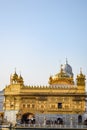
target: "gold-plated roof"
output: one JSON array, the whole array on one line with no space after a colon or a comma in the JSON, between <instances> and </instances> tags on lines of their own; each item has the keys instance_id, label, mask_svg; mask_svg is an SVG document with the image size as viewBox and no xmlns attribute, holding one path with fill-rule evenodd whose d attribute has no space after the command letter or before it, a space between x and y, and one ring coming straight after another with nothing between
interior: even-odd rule
<instances>
[{"instance_id":1,"label":"gold-plated roof","mask_svg":"<svg viewBox=\"0 0 87 130\"><path fill-rule=\"evenodd\" d=\"M73 85L74 84L73 77L73 73L70 74L68 70L67 71L64 70L63 65L61 65L60 72L54 75L55 76L50 76L49 81L50 86L51 85L55 84L53 85L62 84L68 84ZM67 66L69 66L68 63ZM67 72L68 71L68 74Z\"/></svg>"},{"instance_id":2,"label":"gold-plated roof","mask_svg":"<svg viewBox=\"0 0 87 130\"><path fill-rule=\"evenodd\" d=\"M17 75L16 70L14 74L10 76L10 80L11 84L16 84L14 83L18 84L16 83L23 84L24 83L23 78L20 73L20 76L18 76L18 73Z\"/></svg>"}]
</instances>

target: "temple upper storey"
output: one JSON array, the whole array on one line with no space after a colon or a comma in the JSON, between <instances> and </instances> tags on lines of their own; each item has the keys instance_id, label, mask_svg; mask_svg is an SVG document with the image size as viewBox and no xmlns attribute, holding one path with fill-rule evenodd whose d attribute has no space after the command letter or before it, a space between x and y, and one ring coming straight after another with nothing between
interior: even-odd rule
<instances>
[{"instance_id":1,"label":"temple upper storey","mask_svg":"<svg viewBox=\"0 0 87 130\"><path fill-rule=\"evenodd\" d=\"M23 76L22 78L21 73L19 76L16 72L16 69L15 71L10 77L10 86L14 86L21 85L21 89L23 86L23 88L27 88L32 89L30 88L35 89L48 89L53 88L51 89L55 88L53 89L58 88L56 89L60 88L63 89L61 88L68 89L72 89L70 88L76 89L78 88L80 90L84 90L85 88L85 79L86 81L85 74L84 76L82 72L80 69L80 73L81 74L77 75L76 79L76 83L74 83L74 81L72 67L68 64L67 59L65 64L60 66L60 71L56 74L52 76L50 76L49 80L48 84L49 82L49 86L25 86L24 83Z\"/></svg>"}]
</instances>

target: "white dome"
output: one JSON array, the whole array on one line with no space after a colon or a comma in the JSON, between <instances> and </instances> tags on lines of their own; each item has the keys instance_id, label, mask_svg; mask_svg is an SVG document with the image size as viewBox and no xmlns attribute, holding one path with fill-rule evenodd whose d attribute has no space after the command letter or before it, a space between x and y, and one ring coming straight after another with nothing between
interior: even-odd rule
<instances>
[{"instance_id":1,"label":"white dome","mask_svg":"<svg viewBox=\"0 0 87 130\"><path fill-rule=\"evenodd\" d=\"M66 64L64 66L64 72L67 73L68 76L73 76L72 68L66 61Z\"/></svg>"}]
</instances>

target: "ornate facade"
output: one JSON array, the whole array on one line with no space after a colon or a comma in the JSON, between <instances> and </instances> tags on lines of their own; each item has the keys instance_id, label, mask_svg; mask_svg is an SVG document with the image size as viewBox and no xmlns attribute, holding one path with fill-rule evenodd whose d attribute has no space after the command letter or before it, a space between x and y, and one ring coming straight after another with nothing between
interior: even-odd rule
<instances>
[{"instance_id":1,"label":"ornate facade","mask_svg":"<svg viewBox=\"0 0 87 130\"><path fill-rule=\"evenodd\" d=\"M13 121L15 121L21 117L24 113L29 112L34 114L37 121L43 122L44 117L47 119L51 119L53 120L55 118L61 117L64 122L66 123L70 123L70 119L72 118L74 123L75 122L81 123L82 122L84 117L83 117L85 110L85 74L84 76L81 70L79 75L77 75L76 81L78 82L74 83L74 82L72 69L70 65L69 65L66 60L66 63L63 67L61 64L60 70L61 71L53 76L50 76L49 81L49 86L25 86L24 83L23 79L21 75L19 77L18 74L16 72L12 75L10 77L10 83L9 85L5 87L4 91L5 99L4 106L5 116L8 120Z\"/></svg>"}]
</instances>

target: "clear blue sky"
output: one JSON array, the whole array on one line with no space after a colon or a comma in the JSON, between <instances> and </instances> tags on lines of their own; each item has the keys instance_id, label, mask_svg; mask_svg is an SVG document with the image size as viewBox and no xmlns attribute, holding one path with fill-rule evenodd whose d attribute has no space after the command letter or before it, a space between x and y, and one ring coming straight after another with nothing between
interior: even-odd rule
<instances>
[{"instance_id":1,"label":"clear blue sky","mask_svg":"<svg viewBox=\"0 0 87 130\"><path fill-rule=\"evenodd\" d=\"M84 74L87 76L87 0L1 0L0 3L0 89L3 89L5 86L9 84L9 80L11 72L12 73L14 73L14 69L16 66L16 70L18 74L20 74L20 70L26 85L48 85L48 79L50 75L53 75L58 72L60 68L60 64L65 64L66 58L67 56L68 62L72 67L74 75L75 77L79 72L81 66L82 69Z\"/></svg>"}]
</instances>

